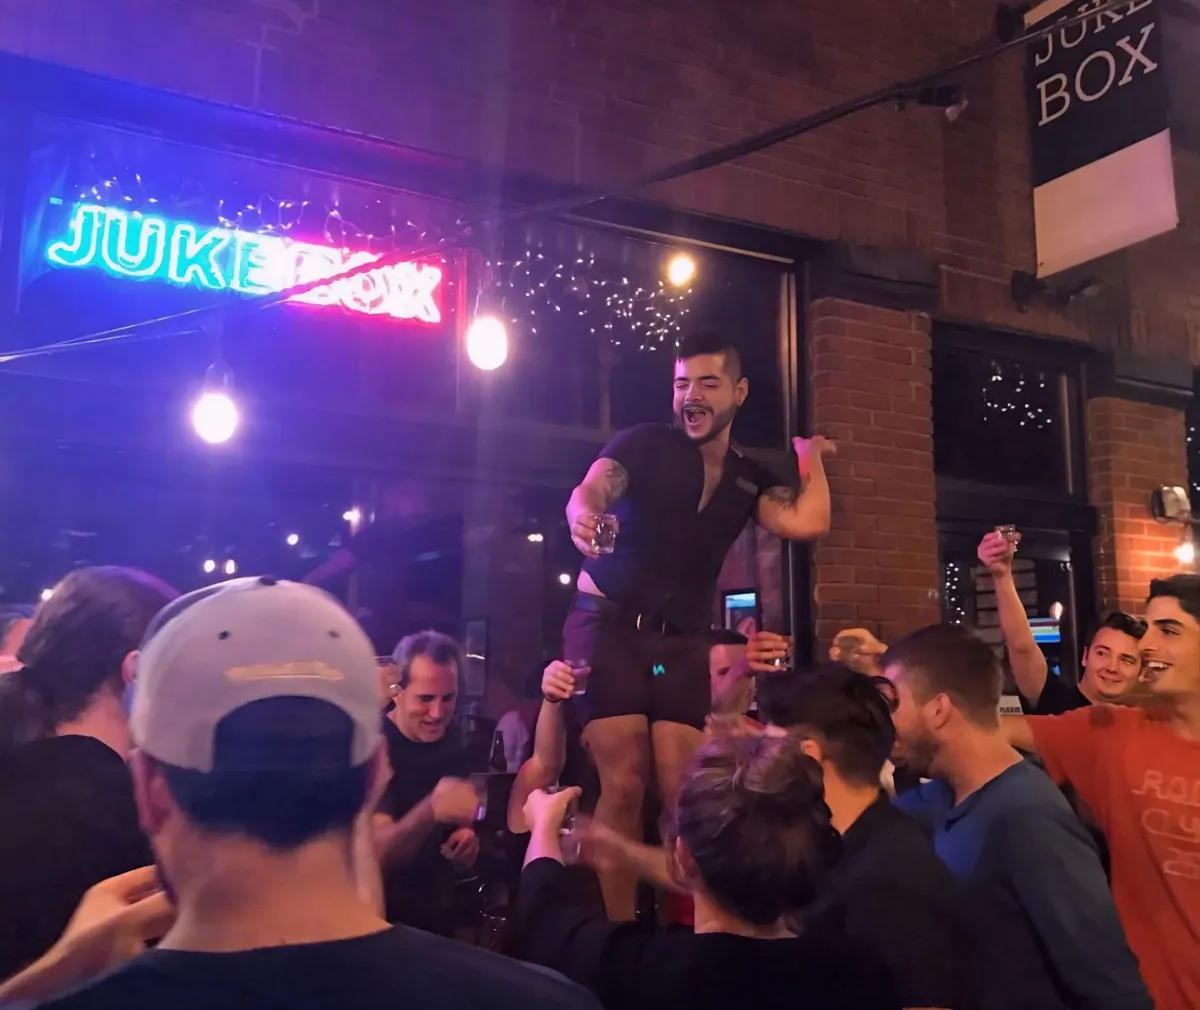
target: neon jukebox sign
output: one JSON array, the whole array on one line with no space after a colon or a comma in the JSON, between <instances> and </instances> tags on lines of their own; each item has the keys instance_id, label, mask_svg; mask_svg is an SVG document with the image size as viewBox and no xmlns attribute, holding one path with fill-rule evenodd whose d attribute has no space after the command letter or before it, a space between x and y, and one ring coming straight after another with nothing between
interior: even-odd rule
<instances>
[{"instance_id":1,"label":"neon jukebox sign","mask_svg":"<svg viewBox=\"0 0 1200 1010\"><path fill-rule=\"evenodd\" d=\"M380 258L369 252L352 252L271 235L202 226L95 204L78 204L74 209L66 236L50 243L45 254L48 261L59 267L100 269L119 277L157 280L193 288L235 291L252 297L275 293L296 285L316 281ZM431 324L441 323L440 290L443 270L432 262L405 263L388 265L293 298L294 302L321 306L336 305L351 311Z\"/></svg>"}]
</instances>

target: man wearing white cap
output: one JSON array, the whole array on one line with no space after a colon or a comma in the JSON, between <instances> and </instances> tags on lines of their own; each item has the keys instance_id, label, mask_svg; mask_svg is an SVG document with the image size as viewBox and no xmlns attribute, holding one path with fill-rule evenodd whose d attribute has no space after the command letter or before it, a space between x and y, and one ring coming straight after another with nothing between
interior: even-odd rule
<instances>
[{"instance_id":1,"label":"man wearing white cap","mask_svg":"<svg viewBox=\"0 0 1200 1010\"><path fill-rule=\"evenodd\" d=\"M141 822L152 842L164 886L177 908L177 920L158 946L107 977L50 1005L68 1010L92 1008L202 1010L275 1007L345 1010L415 1004L424 1007L595 1008L592 998L566 981L488 953L388 923L361 897L353 866L353 826L387 779L374 651L362 630L331 596L311 587L265 578L240 580L190 594L165 609L150 627L139 658L131 724L136 750L131 761Z\"/></svg>"}]
</instances>

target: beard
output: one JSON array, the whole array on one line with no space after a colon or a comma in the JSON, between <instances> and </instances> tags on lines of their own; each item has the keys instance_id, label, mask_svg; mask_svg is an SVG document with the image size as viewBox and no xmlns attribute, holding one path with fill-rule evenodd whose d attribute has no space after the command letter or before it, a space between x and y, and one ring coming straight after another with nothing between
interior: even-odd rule
<instances>
[{"instance_id":1,"label":"beard","mask_svg":"<svg viewBox=\"0 0 1200 1010\"><path fill-rule=\"evenodd\" d=\"M676 412L674 422L676 427L685 432L696 445L704 445L721 436L731 425L738 409L735 405L723 411L717 412L704 407L710 419L708 431L704 434L697 437L692 435L689 430L685 418L685 411L693 406L687 402Z\"/></svg>"},{"instance_id":2,"label":"beard","mask_svg":"<svg viewBox=\"0 0 1200 1010\"><path fill-rule=\"evenodd\" d=\"M923 778L931 778L938 748L936 742L931 735L921 731L920 734L905 740L899 750L893 753L893 762L906 768L911 772Z\"/></svg>"}]
</instances>

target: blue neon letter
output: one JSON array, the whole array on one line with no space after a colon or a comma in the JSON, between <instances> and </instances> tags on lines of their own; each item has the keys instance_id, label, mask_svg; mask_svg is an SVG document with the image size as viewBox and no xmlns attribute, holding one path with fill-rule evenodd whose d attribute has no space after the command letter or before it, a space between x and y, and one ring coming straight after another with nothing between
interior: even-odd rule
<instances>
[{"instance_id":1,"label":"blue neon letter","mask_svg":"<svg viewBox=\"0 0 1200 1010\"><path fill-rule=\"evenodd\" d=\"M279 264L285 251L282 240L273 236L257 236L237 231L236 236L236 254L231 287L246 294L263 294L281 290L287 286L279 276Z\"/></svg>"},{"instance_id":2,"label":"blue neon letter","mask_svg":"<svg viewBox=\"0 0 1200 1010\"><path fill-rule=\"evenodd\" d=\"M215 258L229 245L231 233L221 229L212 229L199 236L195 226L188 224L175 224L172 238L169 277L173 281L180 284L197 283L212 290L224 288L228 285Z\"/></svg>"},{"instance_id":3,"label":"blue neon letter","mask_svg":"<svg viewBox=\"0 0 1200 1010\"><path fill-rule=\"evenodd\" d=\"M165 254L166 223L160 218L152 217L132 216L123 211L106 208L102 257L104 265L114 273L134 277L151 277L161 269ZM130 253L129 235L132 217L132 228L136 233L136 252Z\"/></svg>"},{"instance_id":4,"label":"blue neon letter","mask_svg":"<svg viewBox=\"0 0 1200 1010\"><path fill-rule=\"evenodd\" d=\"M70 226L70 239L52 243L46 251L47 259L59 266L76 267L87 266L94 262L97 256L99 235L101 230L100 216L103 212L102 207L91 205L81 205L76 208Z\"/></svg>"}]
</instances>

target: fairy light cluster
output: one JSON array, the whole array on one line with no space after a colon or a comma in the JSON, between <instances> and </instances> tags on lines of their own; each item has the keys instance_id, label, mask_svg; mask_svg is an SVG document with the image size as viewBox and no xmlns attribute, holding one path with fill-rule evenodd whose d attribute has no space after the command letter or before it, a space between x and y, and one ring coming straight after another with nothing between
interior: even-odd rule
<instances>
[{"instance_id":1,"label":"fairy light cluster","mask_svg":"<svg viewBox=\"0 0 1200 1010\"><path fill-rule=\"evenodd\" d=\"M674 350L690 307L691 285L674 287L665 278L639 285L626 274L612 274L603 269L592 252L564 261L534 250L517 259L489 263L494 279L494 289L512 323L526 325L532 333L562 315L575 319L590 334L605 337L617 348L627 343L641 351Z\"/></svg>"},{"instance_id":2,"label":"fairy light cluster","mask_svg":"<svg viewBox=\"0 0 1200 1010\"><path fill-rule=\"evenodd\" d=\"M942 595L944 611L949 618L950 622L956 624L964 624L967 618L966 599L966 593L963 581L965 566L958 562L951 561L945 564L943 576L943 590Z\"/></svg>"},{"instance_id":3,"label":"fairy light cluster","mask_svg":"<svg viewBox=\"0 0 1200 1010\"><path fill-rule=\"evenodd\" d=\"M1044 391L1047 386L1044 374L1039 372L1035 380L1027 378L1022 367L1015 362L1004 365L997 361L992 361L990 375L983 384L981 392L981 402L986 420L1013 419L1019 427L1028 427L1039 431L1049 429L1053 423L1053 412L1035 402L1039 397L1038 391Z\"/></svg>"},{"instance_id":4,"label":"fairy light cluster","mask_svg":"<svg viewBox=\"0 0 1200 1010\"><path fill-rule=\"evenodd\" d=\"M220 197L214 198L193 185L184 185L179 193L165 202L147 185L140 171L111 175L77 189L77 202L120 206L132 212L169 209L187 213L189 219L247 233L280 236L301 236L310 241L318 238L347 254L354 252L383 253L426 245L449 232L458 223L449 217L436 225L414 221L409 215L399 214L380 197L363 197L350 211L339 199L325 200L279 198L265 192L252 201Z\"/></svg>"}]
</instances>

